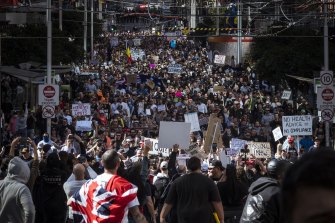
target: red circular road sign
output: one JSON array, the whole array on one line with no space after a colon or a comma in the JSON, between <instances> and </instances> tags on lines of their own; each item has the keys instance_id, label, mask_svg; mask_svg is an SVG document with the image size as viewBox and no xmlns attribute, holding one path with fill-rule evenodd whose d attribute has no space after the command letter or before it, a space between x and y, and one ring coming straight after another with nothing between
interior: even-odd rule
<instances>
[{"instance_id":1,"label":"red circular road sign","mask_svg":"<svg viewBox=\"0 0 335 223\"><path fill-rule=\"evenodd\" d=\"M323 90L321 94L323 100L327 101L331 101L334 97L334 93L332 89L327 88Z\"/></svg>"},{"instance_id":2,"label":"red circular road sign","mask_svg":"<svg viewBox=\"0 0 335 223\"><path fill-rule=\"evenodd\" d=\"M45 86L43 90L43 93L46 98L51 98L55 96L56 91L54 87L49 85L47 86Z\"/></svg>"}]
</instances>

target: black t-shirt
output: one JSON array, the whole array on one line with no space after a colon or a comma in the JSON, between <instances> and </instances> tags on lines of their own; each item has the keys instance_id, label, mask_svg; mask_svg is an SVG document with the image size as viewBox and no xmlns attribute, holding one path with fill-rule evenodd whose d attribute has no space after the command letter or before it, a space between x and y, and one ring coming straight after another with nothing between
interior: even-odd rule
<instances>
[{"instance_id":1,"label":"black t-shirt","mask_svg":"<svg viewBox=\"0 0 335 223\"><path fill-rule=\"evenodd\" d=\"M217 186L215 184L212 180L205 176L199 173L190 173L179 178L175 180L171 187L168 195L164 203L172 204L176 208L178 217L178 223L214 223L213 208L211 202L219 202L221 201Z\"/></svg>"}]
</instances>

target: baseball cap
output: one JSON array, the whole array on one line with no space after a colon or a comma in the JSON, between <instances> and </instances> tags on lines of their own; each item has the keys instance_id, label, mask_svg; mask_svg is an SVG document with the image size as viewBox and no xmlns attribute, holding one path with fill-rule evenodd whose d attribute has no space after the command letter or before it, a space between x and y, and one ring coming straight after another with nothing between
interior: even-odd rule
<instances>
[{"instance_id":1,"label":"baseball cap","mask_svg":"<svg viewBox=\"0 0 335 223\"><path fill-rule=\"evenodd\" d=\"M168 167L168 162L167 161L163 161L162 163L161 161L160 168L163 169L167 169Z\"/></svg>"}]
</instances>

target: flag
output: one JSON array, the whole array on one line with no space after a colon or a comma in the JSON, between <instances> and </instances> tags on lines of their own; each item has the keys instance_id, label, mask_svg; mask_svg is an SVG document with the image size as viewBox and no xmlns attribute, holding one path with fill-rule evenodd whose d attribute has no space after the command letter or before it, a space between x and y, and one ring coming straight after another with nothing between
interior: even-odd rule
<instances>
[{"instance_id":1,"label":"flag","mask_svg":"<svg viewBox=\"0 0 335 223\"><path fill-rule=\"evenodd\" d=\"M127 206L130 202L135 200L137 195L137 187L127 181L119 176L108 174L103 174L92 180L90 180L83 185L80 190L73 195L69 200L68 204L72 207L74 220L75 223L89 223L93 222L100 223L108 223L106 222L121 223L127 216Z\"/></svg>"},{"instance_id":2,"label":"flag","mask_svg":"<svg viewBox=\"0 0 335 223\"><path fill-rule=\"evenodd\" d=\"M127 47L126 52L127 57L127 61L130 65L132 62L131 52L129 47Z\"/></svg>"}]
</instances>

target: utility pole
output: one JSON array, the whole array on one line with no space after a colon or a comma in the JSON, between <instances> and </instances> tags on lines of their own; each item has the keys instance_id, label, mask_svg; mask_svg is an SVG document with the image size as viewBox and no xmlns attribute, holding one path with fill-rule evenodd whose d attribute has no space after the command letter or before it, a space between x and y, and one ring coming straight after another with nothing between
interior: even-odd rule
<instances>
[{"instance_id":1,"label":"utility pole","mask_svg":"<svg viewBox=\"0 0 335 223\"><path fill-rule=\"evenodd\" d=\"M85 57L86 60L87 52L87 16L88 18L87 12L88 14L87 9L87 1L89 0L84 0L84 34L83 45Z\"/></svg>"},{"instance_id":2,"label":"utility pole","mask_svg":"<svg viewBox=\"0 0 335 223\"><path fill-rule=\"evenodd\" d=\"M220 30L219 31L220 26L219 21L220 23L219 10L219 4L218 0L216 0L215 5L216 3L216 35L219 36Z\"/></svg>"},{"instance_id":3,"label":"utility pole","mask_svg":"<svg viewBox=\"0 0 335 223\"><path fill-rule=\"evenodd\" d=\"M93 38L93 33L94 29L93 31L94 25L93 27L94 21L94 0L91 0L91 64L93 61L94 57L94 53Z\"/></svg>"},{"instance_id":4,"label":"utility pole","mask_svg":"<svg viewBox=\"0 0 335 223\"><path fill-rule=\"evenodd\" d=\"M51 75L52 57L52 30L51 9L51 0L47 0L47 84L51 84ZM47 131L50 137L51 133L51 118L47 118Z\"/></svg>"},{"instance_id":5,"label":"utility pole","mask_svg":"<svg viewBox=\"0 0 335 223\"><path fill-rule=\"evenodd\" d=\"M324 0L324 70L327 71L329 70L329 49L328 40L329 42L328 33L328 20L327 16L328 12L328 1L326 0ZM329 121L326 121L325 124L325 131L326 147L329 147L330 145L330 125Z\"/></svg>"},{"instance_id":6,"label":"utility pole","mask_svg":"<svg viewBox=\"0 0 335 223\"><path fill-rule=\"evenodd\" d=\"M238 0L237 3L237 17L238 21L237 33L237 65L241 63L242 51L242 4L240 0Z\"/></svg>"},{"instance_id":7,"label":"utility pole","mask_svg":"<svg viewBox=\"0 0 335 223\"><path fill-rule=\"evenodd\" d=\"M63 31L61 30L63 30L63 25L62 27L63 23L62 25L63 22L62 17L63 19L62 8L63 0L59 0L58 2L59 4L59 30Z\"/></svg>"}]
</instances>

